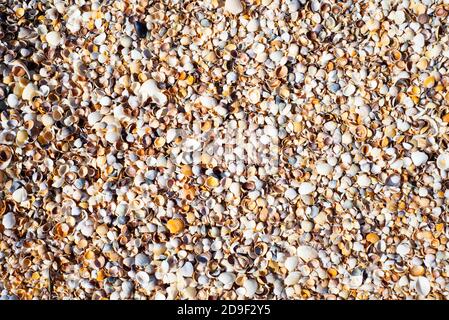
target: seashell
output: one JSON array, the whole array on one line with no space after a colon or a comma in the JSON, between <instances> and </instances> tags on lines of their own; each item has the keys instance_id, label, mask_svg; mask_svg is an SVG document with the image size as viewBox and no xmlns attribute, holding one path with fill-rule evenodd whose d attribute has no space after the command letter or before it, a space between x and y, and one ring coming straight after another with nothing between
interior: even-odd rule
<instances>
[{"instance_id":1,"label":"seashell","mask_svg":"<svg viewBox=\"0 0 449 320\"><path fill-rule=\"evenodd\" d=\"M5 214L2 219L2 225L3 225L5 229L10 229L14 228L15 224L16 224L16 220L14 215L12 212L8 212L10 213Z\"/></svg>"},{"instance_id":2,"label":"seashell","mask_svg":"<svg viewBox=\"0 0 449 320\"><path fill-rule=\"evenodd\" d=\"M156 148L160 148L165 145L165 140L166 142L165 138L161 137L157 137L159 138L156 138L154 144Z\"/></svg>"},{"instance_id":3,"label":"seashell","mask_svg":"<svg viewBox=\"0 0 449 320\"><path fill-rule=\"evenodd\" d=\"M247 94L248 101L253 104L256 104L260 102L261 95L260 90L256 88L253 88L249 90Z\"/></svg>"},{"instance_id":4,"label":"seashell","mask_svg":"<svg viewBox=\"0 0 449 320\"><path fill-rule=\"evenodd\" d=\"M11 148L3 145L0 145L0 170L3 170L7 168L11 161L12 157L12 152Z\"/></svg>"},{"instance_id":5,"label":"seashell","mask_svg":"<svg viewBox=\"0 0 449 320\"><path fill-rule=\"evenodd\" d=\"M398 174L393 174L389 176L388 176L385 183L386 183L387 186L394 187L399 187L401 184L402 179L400 175Z\"/></svg>"},{"instance_id":6,"label":"seashell","mask_svg":"<svg viewBox=\"0 0 449 320\"><path fill-rule=\"evenodd\" d=\"M288 286L292 286L298 284L299 280L300 280L301 276L300 272L296 272L298 271L294 272L290 272L286 278L284 280L285 285Z\"/></svg>"},{"instance_id":7,"label":"seashell","mask_svg":"<svg viewBox=\"0 0 449 320\"><path fill-rule=\"evenodd\" d=\"M50 46L55 47L56 47L60 45L62 40L61 35L58 33L60 32L52 31L48 33L47 32L46 39L47 42Z\"/></svg>"},{"instance_id":8,"label":"seashell","mask_svg":"<svg viewBox=\"0 0 449 320\"><path fill-rule=\"evenodd\" d=\"M211 176L206 179L206 185L211 188L214 188L219 186L219 180L216 178L212 176Z\"/></svg>"},{"instance_id":9,"label":"seashell","mask_svg":"<svg viewBox=\"0 0 449 320\"><path fill-rule=\"evenodd\" d=\"M316 171L319 175L323 175L326 176L332 173L333 169L333 167L326 162L323 162L321 161L316 164Z\"/></svg>"},{"instance_id":10,"label":"seashell","mask_svg":"<svg viewBox=\"0 0 449 320\"><path fill-rule=\"evenodd\" d=\"M215 98L208 96L201 96L199 99L201 104L205 107L208 108L212 108L216 106L217 106L217 100Z\"/></svg>"},{"instance_id":11,"label":"seashell","mask_svg":"<svg viewBox=\"0 0 449 320\"><path fill-rule=\"evenodd\" d=\"M228 272L223 272L218 276L218 280L224 284L222 285L228 286L232 285L236 279L236 275L234 273Z\"/></svg>"},{"instance_id":12,"label":"seashell","mask_svg":"<svg viewBox=\"0 0 449 320\"><path fill-rule=\"evenodd\" d=\"M258 287L258 284L256 280L252 279L245 279L243 286L245 289L245 296L250 298L254 296L254 295L257 291Z\"/></svg>"},{"instance_id":13,"label":"seashell","mask_svg":"<svg viewBox=\"0 0 449 320\"><path fill-rule=\"evenodd\" d=\"M290 188L285 191L284 195L287 199L291 200L295 199L298 194L295 189L291 188Z\"/></svg>"},{"instance_id":14,"label":"seashell","mask_svg":"<svg viewBox=\"0 0 449 320\"><path fill-rule=\"evenodd\" d=\"M34 97L39 95L38 88L34 84L30 82L25 87L22 93L22 99L26 100L31 101Z\"/></svg>"},{"instance_id":15,"label":"seashell","mask_svg":"<svg viewBox=\"0 0 449 320\"><path fill-rule=\"evenodd\" d=\"M432 76L427 77L424 81L423 84L423 86L426 88L432 88L435 84L435 78Z\"/></svg>"},{"instance_id":16,"label":"seashell","mask_svg":"<svg viewBox=\"0 0 449 320\"><path fill-rule=\"evenodd\" d=\"M304 182L299 185L298 191L300 195L306 195L311 193L315 191L316 189L315 185L311 184L313 183L305 182Z\"/></svg>"},{"instance_id":17,"label":"seashell","mask_svg":"<svg viewBox=\"0 0 449 320\"><path fill-rule=\"evenodd\" d=\"M444 171L449 169L449 153L444 152L446 153L441 153L438 157L436 162L437 166L440 170L444 170Z\"/></svg>"},{"instance_id":18,"label":"seashell","mask_svg":"<svg viewBox=\"0 0 449 320\"><path fill-rule=\"evenodd\" d=\"M396 249L396 253L403 257L410 253L411 250L409 245L405 243L402 243L398 245Z\"/></svg>"},{"instance_id":19,"label":"seashell","mask_svg":"<svg viewBox=\"0 0 449 320\"><path fill-rule=\"evenodd\" d=\"M140 98L144 101L151 97L156 104L161 105L165 105L168 101L166 96L162 93L160 89L159 89L155 80L150 79L150 80L145 81L140 87L138 91Z\"/></svg>"},{"instance_id":20,"label":"seashell","mask_svg":"<svg viewBox=\"0 0 449 320\"><path fill-rule=\"evenodd\" d=\"M363 272L360 270L359 269L355 269L352 273L349 280L349 287L355 289L361 286L363 282Z\"/></svg>"},{"instance_id":21,"label":"seashell","mask_svg":"<svg viewBox=\"0 0 449 320\"><path fill-rule=\"evenodd\" d=\"M318 257L318 253L313 247L305 245L302 245L297 248L297 256L306 262L308 262Z\"/></svg>"},{"instance_id":22,"label":"seashell","mask_svg":"<svg viewBox=\"0 0 449 320\"><path fill-rule=\"evenodd\" d=\"M284 263L286 269L290 272L296 269L297 266L299 261L298 257L294 256L291 256L286 259Z\"/></svg>"},{"instance_id":23,"label":"seashell","mask_svg":"<svg viewBox=\"0 0 449 320\"><path fill-rule=\"evenodd\" d=\"M240 1L241 0L227 0L225 1L224 10L226 12L228 12L234 15L236 15L242 12L243 11L243 7Z\"/></svg>"},{"instance_id":24,"label":"seashell","mask_svg":"<svg viewBox=\"0 0 449 320\"><path fill-rule=\"evenodd\" d=\"M411 154L411 159L412 161L415 166L420 166L426 163L428 159L428 155L426 153L418 151L416 151Z\"/></svg>"},{"instance_id":25,"label":"seashell","mask_svg":"<svg viewBox=\"0 0 449 320\"><path fill-rule=\"evenodd\" d=\"M184 224L182 220L177 218L173 219L171 219L168 221L166 226L170 233L175 234L179 233L184 230Z\"/></svg>"},{"instance_id":26,"label":"seashell","mask_svg":"<svg viewBox=\"0 0 449 320\"><path fill-rule=\"evenodd\" d=\"M192 264L190 262L186 262L179 270L181 275L184 277L185 277L189 278L193 276L194 269Z\"/></svg>"},{"instance_id":27,"label":"seashell","mask_svg":"<svg viewBox=\"0 0 449 320\"><path fill-rule=\"evenodd\" d=\"M423 296L427 296L430 292L431 290L431 286L429 281L426 277L420 276L419 276L416 282L416 289L418 294Z\"/></svg>"},{"instance_id":28,"label":"seashell","mask_svg":"<svg viewBox=\"0 0 449 320\"><path fill-rule=\"evenodd\" d=\"M169 129L167 132L166 137L166 141L167 143L171 143L176 137L177 133L177 130L175 129Z\"/></svg>"},{"instance_id":29,"label":"seashell","mask_svg":"<svg viewBox=\"0 0 449 320\"><path fill-rule=\"evenodd\" d=\"M246 26L248 32L255 32L259 29L260 25L259 19L255 18L254 18L250 20Z\"/></svg>"},{"instance_id":30,"label":"seashell","mask_svg":"<svg viewBox=\"0 0 449 320\"><path fill-rule=\"evenodd\" d=\"M373 244L379 241L380 240L379 236L375 233L369 233L366 237L367 242L368 242Z\"/></svg>"},{"instance_id":31,"label":"seashell","mask_svg":"<svg viewBox=\"0 0 449 320\"><path fill-rule=\"evenodd\" d=\"M97 111L89 113L88 117L87 117L89 125L93 126L95 123L100 122L103 116Z\"/></svg>"},{"instance_id":32,"label":"seashell","mask_svg":"<svg viewBox=\"0 0 449 320\"><path fill-rule=\"evenodd\" d=\"M150 264L150 260L148 256L146 254L140 253L135 256L135 265L139 267L144 267Z\"/></svg>"},{"instance_id":33,"label":"seashell","mask_svg":"<svg viewBox=\"0 0 449 320\"><path fill-rule=\"evenodd\" d=\"M425 273L425 268L422 266L418 266L414 265L411 269L410 272L412 276L423 276Z\"/></svg>"},{"instance_id":34,"label":"seashell","mask_svg":"<svg viewBox=\"0 0 449 320\"><path fill-rule=\"evenodd\" d=\"M26 201L28 196L27 192L25 188L20 188L16 190L15 190L12 195L13 200L18 203L21 203Z\"/></svg>"},{"instance_id":35,"label":"seashell","mask_svg":"<svg viewBox=\"0 0 449 320\"><path fill-rule=\"evenodd\" d=\"M143 271L140 271L136 273L135 278L135 279L140 285L144 287L148 285L150 280L149 274Z\"/></svg>"}]
</instances>

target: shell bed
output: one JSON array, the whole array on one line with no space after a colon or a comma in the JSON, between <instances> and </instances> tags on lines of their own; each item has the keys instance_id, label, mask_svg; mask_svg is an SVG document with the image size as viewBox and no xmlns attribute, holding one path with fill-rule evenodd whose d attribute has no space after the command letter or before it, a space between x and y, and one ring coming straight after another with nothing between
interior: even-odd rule
<instances>
[{"instance_id":1,"label":"shell bed","mask_svg":"<svg viewBox=\"0 0 449 320\"><path fill-rule=\"evenodd\" d=\"M98 1L76 0L0 0L0 299L447 299L449 292L448 208L449 192L449 23L449 1L416 0L310 0L130 0Z\"/></svg>"}]
</instances>

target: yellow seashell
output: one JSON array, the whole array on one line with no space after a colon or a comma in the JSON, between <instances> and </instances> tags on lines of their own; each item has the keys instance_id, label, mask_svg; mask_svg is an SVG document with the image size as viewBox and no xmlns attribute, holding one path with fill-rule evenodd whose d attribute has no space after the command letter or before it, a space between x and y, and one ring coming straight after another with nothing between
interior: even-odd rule
<instances>
[{"instance_id":1,"label":"yellow seashell","mask_svg":"<svg viewBox=\"0 0 449 320\"><path fill-rule=\"evenodd\" d=\"M219 180L216 178L211 176L206 179L206 185L209 187L214 188L218 186L219 184Z\"/></svg>"},{"instance_id":2,"label":"yellow seashell","mask_svg":"<svg viewBox=\"0 0 449 320\"><path fill-rule=\"evenodd\" d=\"M184 224L182 220L180 219L174 218L176 219L171 219L168 221L166 226L170 232L170 233L175 234L180 233L184 228Z\"/></svg>"},{"instance_id":3,"label":"yellow seashell","mask_svg":"<svg viewBox=\"0 0 449 320\"><path fill-rule=\"evenodd\" d=\"M432 76L427 77L424 81L423 84L425 88L432 88L435 84L435 78Z\"/></svg>"},{"instance_id":4,"label":"yellow seashell","mask_svg":"<svg viewBox=\"0 0 449 320\"><path fill-rule=\"evenodd\" d=\"M366 240L369 242L374 244L375 243L379 241L379 236L377 234L373 233L369 233L366 237Z\"/></svg>"}]
</instances>

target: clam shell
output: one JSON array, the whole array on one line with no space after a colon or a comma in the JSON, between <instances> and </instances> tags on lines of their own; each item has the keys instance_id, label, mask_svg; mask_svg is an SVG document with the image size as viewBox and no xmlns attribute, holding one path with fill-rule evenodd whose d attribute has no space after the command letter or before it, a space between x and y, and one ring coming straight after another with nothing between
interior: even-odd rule
<instances>
[{"instance_id":1,"label":"clam shell","mask_svg":"<svg viewBox=\"0 0 449 320\"><path fill-rule=\"evenodd\" d=\"M449 168L449 153L441 153L438 157L436 163L438 168L442 170L448 170Z\"/></svg>"},{"instance_id":2,"label":"clam shell","mask_svg":"<svg viewBox=\"0 0 449 320\"><path fill-rule=\"evenodd\" d=\"M428 155L426 153L418 151L416 151L411 154L411 159L412 161L415 166L420 166L426 163L428 159Z\"/></svg>"},{"instance_id":3,"label":"clam shell","mask_svg":"<svg viewBox=\"0 0 449 320\"><path fill-rule=\"evenodd\" d=\"M236 15L242 12L243 11L243 7L240 1L241 0L226 0L225 3L224 7L224 11Z\"/></svg>"},{"instance_id":4,"label":"clam shell","mask_svg":"<svg viewBox=\"0 0 449 320\"><path fill-rule=\"evenodd\" d=\"M308 262L318 257L318 253L313 247L305 245L302 245L297 248L297 256L306 262Z\"/></svg>"},{"instance_id":5,"label":"clam shell","mask_svg":"<svg viewBox=\"0 0 449 320\"><path fill-rule=\"evenodd\" d=\"M15 190L12 195L13 200L17 202L17 203L21 203L26 201L28 196L27 191L24 189L26 188L20 188L16 190Z\"/></svg>"},{"instance_id":6,"label":"clam shell","mask_svg":"<svg viewBox=\"0 0 449 320\"><path fill-rule=\"evenodd\" d=\"M62 40L61 35L58 33L60 32L52 31L48 33L47 32L46 39L47 42L50 46L55 47L56 47L60 45Z\"/></svg>"},{"instance_id":7,"label":"clam shell","mask_svg":"<svg viewBox=\"0 0 449 320\"><path fill-rule=\"evenodd\" d=\"M425 277L419 276L416 282L416 289L418 294L423 296L427 296L430 293L431 289L430 281Z\"/></svg>"},{"instance_id":8,"label":"clam shell","mask_svg":"<svg viewBox=\"0 0 449 320\"><path fill-rule=\"evenodd\" d=\"M234 273L228 272L223 272L218 276L218 280L224 284L226 286L232 285L234 282L236 278L236 276Z\"/></svg>"},{"instance_id":9,"label":"clam shell","mask_svg":"<svg viewBox=\"0 0 449 320\"><path fill-rule=\"evenodd\" d=\"M15 225L16 224L16 220L14 215L12 212L8 212L10 213L5 214L2 219L2 225L7 229L12 229Z\"/></svg>"},{"instance_id":10,"label":"clam shell","mask_svg":"<svg viewBox=\"0 0 449 320\"><path fill-rule=\"evenodd\" d=\"M39 95L38 88L34 84L30 82L25 87L22 93L22 99L26 100L31 101L34 97Z\"/></svg>"},{"instance_id":11,"label":"clam shell","mask_svg":"<svg viewBox=\"0 0 449 320\"><path fill-rule=\"evenodd\" d=\"M301 183L298 189L299 194L302 195L307 195L315 191L316 187L312 183L306 182L302 182L304 183Z\"/></svg>"}]
</instances>

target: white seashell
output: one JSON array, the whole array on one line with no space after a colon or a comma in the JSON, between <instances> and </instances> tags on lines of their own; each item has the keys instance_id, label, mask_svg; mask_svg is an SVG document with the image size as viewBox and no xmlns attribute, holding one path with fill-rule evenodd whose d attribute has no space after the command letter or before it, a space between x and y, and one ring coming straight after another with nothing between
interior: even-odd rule
<instances>
[{"instance_id":1,"label":"white seashell","mask_svg":"<svg viewBox=\"0 0 449 320\"><path fill-rule=\"evenodd\" d=\"M443 153L438 156L437 161L436 163L438 168L442 170L448 170L449 168L449 153Z\"/></svg>"},{"instance_id":2,"label":"white seashell","mask_svg":"<svg viewBox=\"0 0 449 320\"><path fill-rule=\"evenodd\" d=\"M30 82L25 87L22 93L22 99L30 101L36 96L39 94L38 89L34 84Z\"/></svg>"},{"instance_id":3,"label":"white seashell","mask_svg":"<svg viewBox=\"0 0 449 320\"><path fill-rule=\"evenodd\" d=\"M247 97L250 103L255 104L256 104L260 101L261 95L260 90L256 88L253 88L249 90L247 94Z\"/></svg>"},{"instance_id":4,"label":"white seashell","mask_svg":"<svg viewBox=\"0 0 449 320\"><path fill-rule=\"evenodd\" d=\"M416 289L418 294L423 296L427 296L430 293L431 287L429 280L425 277L419 276L416 282Z\"/></svg>"},{"instance_id":5,"label":"white seashell","mask_svg":"<svg viewBox=\"0 0 449 320\"><path fill-rule=\"evenodd\" d=\"M292 200L296 198L297 194L296 190L292 188L290 188L285 191L284 195L287 199Z\"/></svg>"},{"instance_id":6,"label":"white seashell","mask_svg":"<svg viewBox=\"0 0 449 320\"><path fill-rule=\"evenodd\" d=\"M343 93L346 96L350 96L354 94L356 90L355 86L351 83L349 84L344 88Z\"/></svg>"},{"instance_id":7,"label":"white seashell","mask_svg":"<svg viewBox=\"0 0 449 320\"><path fill-rule=\"evenodd\" d=\"M297 266L299 261L298 257L294 256L291 256L286 259L284 263L286 269L290 272L296 269Z\"/></svg>"},{"instance_id":8,"label":"white seashell","mask_svg":"<svg viewBox=\"0 0 449 320\"><path fill-rule=\"evenodd\" d=\"M14 214L11 212L8 213L3 216L2 223L2 225L7 229L11 229L15 226L16 222L16 220Z\"/></svg>"},{"instance_id":9,"label":"white seashell","mask_svg":"<svg viewBox=\"0 0 449 320\"><path fill-rule=\"evenodd\" d=\"M112 100L111 98L107 96L103 96L99 101L99 103L103 106L110 106L112 104Z\"/></svg>"},{"instance_id":10,"label":"white seashell","mask_svg":"<svg viewBox=\"0 0 449 320\"><path fill-rule=\"evenodd\" d=\"M218 280L224 284L225 286L233 284L236 278L236 277L233 273L229 272L223 272L218 276Z\"/></svg>"},{"instance_id":11,"label":"white seashell","mask_svg":"<svg viewBox=\"0 0 449 320\"><path fill-rule=\"evenodd\" d=\"M423 152L417 151L416 151L412 153L411 156L412 161L415 166L419 166L424 164L427 162L428 158L427 154Z\"/></svg>"},{"instance_id":12,"label":"white seashell","mask_svg":"<svg viewBox=\"0 0 449 320\"><path fill-rule=\"evenodd\" d=\"M7 98L7 104L8 104L10 108L15 108L19 105L19 101L18 97L14 94L9 94Z\"/></svg>"},{"instance_id":13,"label":"white seashell","mask_svg":"<svg viewBox=\"0 0 449 320\"><path fill-rule=\"evenodd\" d=\"M62 39L60 34L58 33L60 32L52 31L46 34L46 40L49 45L53 47L58 47L56 46L60 45Z\"/></svg>"},{"instance_id":14,"label":"white seashell","mask_svg":"<svg viewBox=\"0 0 449 320\"><path fill-rule=\"evenodd\" d=\"M302 182L304 183L301 183L298 189L299 194L304 195L310 194L311 193L315 191L316 187L312 183L306 182Z\"/></svg>"},{"instance_id":15,"label":"white seashell","mask_svg":"<svg viewBox=\"0 0 449 320\"><path fill-rule=\"evenodd\" d=\"M135 280L142 286L147 286L149 282L150 279L148 274L147 273L143 271L138 271L135 276Z\"/></svg>"},{"instance_id":16,"label":"white seashell","mask_svg":"<svg viewBox=\"0 0 449 320\"><path fill-rule=\"evenodd\" d=\"M318 253L313 247L305 245L302 245L297 248L297 256L306 262L307 262L314 259L318 257Z\"/></svg>"},{"instance_id":17,"label":"white seashell","mask_svg":"<svg viewBox=\"0 0 449 320\"><path fill-rule=\"evenodd\" d=\"M140 253L135 256L135 265L140 267L144 267L149 264L150 264L150 260L149 258L146 254Z\"/></svg>"},{"instance_id":18,"label":"white seashell","mask_svg":"<svg viewBox=\"0 0 449 320\"><path fill-rule=\"evenodd\" d=\"M51 127L54 123L54 119L48 114L44 114L43 116L42 114L41 120L42 124L46 127Z\"/></svg>"},{"instance_id":19,"label":"white seashell","mask_svg":"<svg viewBox=\"0 0 449 320\"><path fill-rule=\"evenodd\" d=\"M358 269L356 269L352 274L350 277L349 282L349 286L354 289L359 287L362 285L363 281L363 272Z\"/></svg>"},{"instance_id":20,"label":"white seashell","mask_svg":"<svg viewBox=\"0 0 449 320\"><path fill-rule=\"evenodd\" d=\"M180 270L179 270L181 275L184 277L192 277L194 270L193 266L190 262L186 262Z\"/></svg>"},{"instance_id":21,"label":"white seashell","mask_svg":"<svg viewBox=\"0 0 449 320\"><path fill-rule=\"evenodd\" d=\"M166 143L170 143L171 142L175 139L177 134L177 130L175 129L169 129L167 132L166 139Z\"/></svg>"},{"instance_id":22,"label":"white seashell","mask_svg":"<svg viewBox=\"0 0 449 320\"><path fill-rule=\"evenodd\" d=\"M333 167L327 163L325 162L318 162L316 165L316 171L319 175L323 175L326 176L330 174L333 170Z\"/></svg>"},{"instance_id":23,"label":"white seashell","mask_svg":"<svg viewBox=\"0 0 449 320\"><path fill-rule=\"evenodd\" d=\"M140 87L138 91L140 98L144 101L151 97L157 105L158 104L163 105L167 102L167 98L161 91L157 86L157 84L155 80L150 79L150 80L145 81Z\"/></svg>"},{"instance_id":24,"label":"white seashell","mask_svg":"<svg viewBox=\"0 0 449 320\"><path fill-rule=\"evenodd\" d=\"M298 256L299 257L306 262L310 262L309 261L317 258L318 257L318 253L315 249L310 246L299 246L297 250L296 248L296 252Z\"/></svg>"},{"instance_id":25,"label":"white seashell","mask_svg":"<svg viewBox=\"0 0 449 320\"><path fill-rule=\"evenodd\" d=\"M113 143L117 142L120 138L120 134L118 130L115 126L112 126L107 129L105 137L108 142Z\"/></svg>"},{"instance_id":26,"label":"white seashell","mask_svg":"<svg viewBox=\"0 0 449 320\"><path fill-rule=\"evenodd\" d=\"M241 0L226 0L225 3L224 7L224 11L236 15L242 12L243 11L243 7L240 1Z\"/></svg>"},{"instance_id":27,"label":"white seashell","mask_svg":"<svg viewBox=\"0 0 449 320\"><path fill-rule=\"evenodd\" d=\"M91 126L98 122L102 119L102 115L98 112L97 111L90 113L87 118L88 118L88 122Z\"/></svg>"},{"instance_id":28,"label":"white seashell","mask_svg":"<svg viewBox=\"0 0 449 320\"><path fill-rule=\"evenodd\" d=\"M216 106L217 104L217 100L215 98L208 96L201 96L199 99L201 104L205 107L207 108L211 108Z\"/></svg>"},{"instance_id":29,"label":"white seashell","mask_svg":"<svg viewBox=\"0 0 449 320\"><path fill-rule=\"evenodd\" d=\"M292 286L298 283L300 279L301 274L299 273L301 272L290 272L286 278L285 278L284 282L286 286Z\"/></svg>"},{"instance_id":30,"label":"white seashell","mask_svg":"<svg viewBox=\"0 0 449 320\"><path fill-rule=\"evenodd\" d=\"M26 201L27 199L27 192L24 188L20 188L16 190L15 190L12 195L13 200L17 202L17 203L21 203Z\"/></svg>"},{"instance_id":31,"label":"white seashell","mask_svg":"<svg viewBox=\"0 0 449 320\"><path fill-rule=\"evenodd\" d=\"M258 288L258 284L256 280L252 279L246 279L243 284L243 288L244 287L246 291L245 295L248 297L253 297L256 292Z\"/></svg>"},{"instance_id":32,"label":"white seashell","mask_svg":"<svg viewBox=\"0 0 449 320\"><path fill-rule=\"evenodd\" d=\"M371 184L371 180L366 174L362 174L357 177L357 182L360 187L365 188L370 186Z\"/></svg>"},{"instance_id":33,"label":"white seashell","mask_svg":"<svg viewBox=\"0 0 449 320\"><path fill-rule=\"evenodd\" d=\"M102 33L95 37L93 41L94 43L94 44L98 45L102 45L106 39L106 35L103 31Z\"/></svg>"},{"instance_id":34,"label":"white seashell","mask_svg":"<svg viewBox=\"0 0 449 320\"><path fill-rule=\"evenodd\" d=\"M94 230L93 222L90 220L87 220L80 222L78 226L79 229L84 236L89 237L93 234Z\"/></svg>"},{"instance_id":35,"label":"white seashell","mask_svg":"<svg viewBox=\"0 0 449 320\"><path fill-rule=\"evenodd\" d=\"M258 30L260 25L260 23L258 19L254 18L250 20L246 26L248 32L254 32Z\"/></svg>"},{"instance_id":36,"label":"white seashell","mask_svg":"<svg viewBox=\"0 0 449 320\"><path fill-rule=\"evenodd\" d=\"M398 245L396 249L396 253L403 257L407 255L410 251L410 246L406 243L402 243Z\"/></svg>"}]
</instances>

